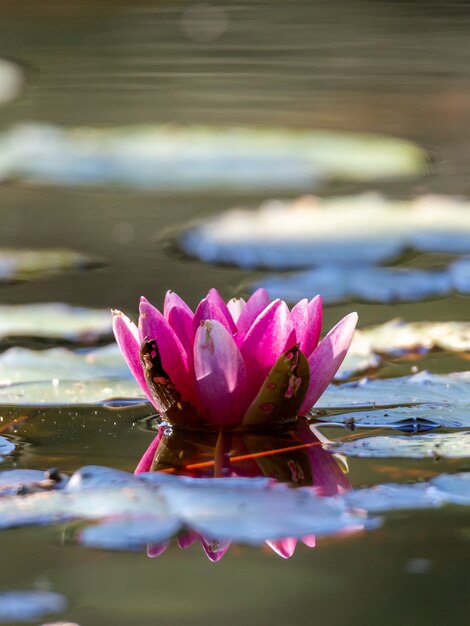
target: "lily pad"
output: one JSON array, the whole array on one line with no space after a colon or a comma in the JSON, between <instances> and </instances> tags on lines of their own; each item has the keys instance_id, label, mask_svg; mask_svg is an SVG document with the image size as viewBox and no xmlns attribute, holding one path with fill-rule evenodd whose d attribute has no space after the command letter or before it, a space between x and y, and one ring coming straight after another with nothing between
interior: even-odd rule
<instances>
[{"instance_id":1,"label":"lily pad","mask_svg":"<svg viewBox=\"0 0 470 626\"><path fill-rule=\"evenodd\" d=\"M440 427L449 428L470 428L470 411L468 406L460 405L453 406L426 404L421 404L416 406L401 406L381 409L346 411L331 416L315 415L316 420L330 424L343 425L352 429L356 427L381 427L392 428L408 432L421 432Z\"/></svg>"},{"instance_id":2,"label":"lily pad","mask_svg":"<svg viewBox=\"0 0 470 626\"><path fill-rule=\"evenodd\" d=\"M375 528L380 521L365 515L402 509L434 508L447 504L470 505L470 472L438 476L427 482L416 484L387 484L349 491L334 497L321 497L312 489L301 487L296 489L261 478L193 479L156 472L137 476L107 467L87 466L75 473L65 487L50 492L0 497L0 527L53 524L70 520L80 520L88 524L78 531L77 540L86 545L108 549L137 549L149 543L165 542L182 528L192 528L202 535L221 543L233 541L259 545L269 538L300 537L311 534L327 535L346 530Z\"/></svg>"},{"instance_id":3,"label":"lily pad","mask_svg":"<svg viewBox=\"0 0 470 626\"><path fill-rule=\"evenodd\" d=\"M247 268L262 267L273 269L292 269L317 266L356 265L374 264L395 258L407 249L443 252L454 254L470 253L470 202L445 196L425 196L410 200L389 200L379 194L369 193L353 196L326 198L305 197L291 202L271 201L265 203L257 210L234 209L210 219L183 232L178 240L186 253L211 263L228 263ZM330 299L336 293L330 290Z\"/></svg>"},{"instance_id":4,"label":"lily pad","mask_svg":"<svg viewBox=\"0 0 470 626\"><path fill-rule=\"evenodd\" d=\"M338 442L328 445L328 449L346 456L369 458L411 458L415 459L432 458L470 458L470 432L448 433L444 434L436 433L424 435L402 436L380 436L366 437L350 441Z\"/></svg>"},{"instance_id":5,"label":"lily pad","mask_svg":"<svg viewBox=\"0 0 470 626\"><path fill-rule=\"evenodd\" d=\"M401 268L384 268L366 267L346 268L330 266L324 266L317 269L297 273L286 276L274 276L255 283L251 289L255 290L264 286L272 299L279 298L294 303L308 295L321 293L325 303L335 303L353 299L386 303L404 301L413 301L447 294L453 289L451 274L447 271L431 272Z\"/></svg>"},{"instance_id":6,"label":"lily pad","mask_svg":"<svg viewBox=\"0 0 470 626\"><path fill-rule=\"evenodd\" d=\"M455 352L470 352L470 322L413 322L407 323L400 319L393 319L383 324L365 329L356 330L351 347L345 359L336 376L336 380L341 380L368 370L379 367L384 356L395 357L426 353L433 349L440 349Z\"/></svg>"},{"instance_id":7,"label":"lily pad","mask_svg":"<svg viewBox=\"0 0 470 626\"><path fill-rule=\"evenodd\" d=\"M60 613L66 610L68 604L66 598L60 594L47 591L12 591L0 593L0 622L27 621L34 621L50 614Z\"/></svg>"},{"instance_id":8,"label":"lily pad","mask_svg":"<svg viewBox=\"0 0 470 626\"><path fill-rule=\"evenodd\" d=\"M0 437L0 463L3 457L7 456L12 453L15 449L15 445L7 439L1 436Z\"/></svg>"},{"instance_id":9,"label":"lily pad","mask_svg":"<svg viewBox=\"0 0 470 626\"><path fill-rule=\"evenodd\" d=\"M96 378L87 380L62 380L57 379L22 383L16 383L0 387L0 406L14 405L19 406L57 406L98 405L103 404L111 406L126 406L130 404L140 404L148 401L142 394L135 381L130 379Z\"/></svg>"},{"instance_id":10,"label":"lily pad","mask_svg":"<svg viewBox=\"0 0 470 626\"><path fill-rule=\"evenodd\" d=\"M356 407L386 407L399 405L434 404L446 404L450 406L460 405L468 407L470 412L470 372L461 372L453 374L439 375L423 371L416 374L404 377L384 379L363 379L359 381L350 382L337 386L331 385L325 392L318 403L318 407L331 408Z\"/></svg>"},{"instance_id":11,"label":"lily pad","mask_svg":"<svg viewBox=\"0 0 470 626\"><path fill-rule=\"evenodd\" d=\"M77 269L96 266L98 261L81 253L66 249L48 249L34 250L0 249L0 281L27 280L41 278L50 274Z\"/></svg>"},{"instance_id":12,"label":"lily pad","mask_svg":"<svg viewBox=\"0 0 470 626\"><path fill-rule=\"evenodd\" d=\"M112 334L111 314L108 310L82 308L60 303L41 303L39 304L13 305L0 305L0 340L26 338L35 338L53 341L64 341L79 344L92 344L102 340L111 338Z\"/></svg>"},{"instance_id":13,"label":"lily pad","mask_svg":"<svg viewBox=\"0 0 470 626\"><path fill-rule=\"evenodd\" d=\"M133 187L177 191L216 189L252 190L273 189L284 190L309 189L321 179L366 180L420 174L426 170L426 156L423 150L408 141L371 134L351 134L328 131L297 131L281 129L150 126L103 129L82 128L70 129L44 124L30 124L11 128L0 137L0 179L19 178L60 185L82 185L115 184Z\"/></svg>"},{"instance_id":14,"label":"lily pad","mask_svg":"<svg viewBox=\"0 0 470 626\"><path fill-rule=\"evenodd\" d=\"M17 97L20 93L24 85L25 79L23 70L19 64L7 59L0 59L0 105L3 105Z\"/></svg>"},{"instance_id":15,"label":"lily pad","mask_svg":"<svg viewBox=\"0 0 470 626\"><path fill-rule=\"evenodd\" d=\"M443 505L446 501L445 495L437 492L430 483L406 484L395 484L391 483L378 485L368 488L353 490L345 494L344 498L349 505L356 508L365 510L369 513L383 513L396 510L423 509L435 508Z\"/></svg>"},{"instance_id":16,"label":"lily pad","mask_svg":"<svg viewBox=\"0 0 470 626\"><path fill-rule=\"evenodd\" d=\"M47 524L76 519L103 522L104 528L90 528L81 533L84 543L106 547L131 549L168 538L184 526L189 527L206 536L219 540L225 539L257 544L269 539L303 536L313 533L317 535L334 534L347 528L367 525L368 521L352 512L340 499L318 496L313 490L305 488L292 489L282 484L274 484L270 481L239 478L235 480L227 479L194 480L157 473L134 476L117 470L115 477L111 468L88 467L80 469L81 479L72 477L65 488L53 492L0 498L0 527Z\"/></svg>"},{"instance_id":17,"label":"lily pad","mask_svg":"<svg viewBox=\"0 0 470 626\"><path fill-rule=\"evenodd\" d=\"M58 385L61 380L72 381L88 381L96 378L133 379L119 349L116 344L106 346L78 352L61 347L44 350L33 350L21 347L11 348L0 354L0 388L16 383L51 381Z\"/></svg>"}]
</instances>

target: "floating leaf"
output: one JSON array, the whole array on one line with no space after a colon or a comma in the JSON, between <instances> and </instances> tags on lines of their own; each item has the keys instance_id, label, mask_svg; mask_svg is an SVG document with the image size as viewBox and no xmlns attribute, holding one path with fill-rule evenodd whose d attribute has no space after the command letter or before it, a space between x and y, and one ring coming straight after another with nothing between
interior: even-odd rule
<instances>
[{"instance_id":1,"label":"floating leaf","mask_svg":"<svg viewBox=\"0 0 470 626\"><path fill-rule=\"evenodd\" d=\"M62 185L78 185L114 184L175 191L218 189L250 190L273 189L285 190L310 189L318 180L329 179L365 180L423 173L426 168L426 153L411 142L372 134L351 134L326 131L296 131L277 129L151 126L98 129L87 128L69 129L43 124L30 124L15 127L4 133L0 140L0 178L21 178Z\"/></svg>"},{"instance_id":2,"label":"floating leaf","mask_svg":"<svg viewBox=\"0 0 470 626\"><path fill-rule=\"evenodd\" d=\"M340 367L335 376L336 381L345 380L353 376L378 368L382 362L382 356L372 351L370 343L363 335L361 331L356 330L353 339L353 341Z\"/></svg>"},{"instance_id":3,"label":"floating leaf","mask_svg":"<svg viewBox=\"0 0 470 626\"><path fill-rule=\"evenodd\" d=\"M15 449L15 445L7 439L1 436L0 437L0 463L3 457L8 455L12 453Z\"/></svg>"},{"instance_id":4,"label":"floating leaf","mask_svg":"<svg viewBox=\"0 0 470 626\"><path fill-rule=\"evenodd\" d=\"M75 307L60 303L42 303L40 304L12 305L0 305L0 340L10 338L35 338L59 341L65 341L80 344L91 344L112 336L111 316L108 310L90 309L79 307Z\"/></svg>"},{"instance_id":5,"label":"floating leaf","mask_svg":"<svg viewBox=\"0 0 470 626\"><path fill-rule=\"evenodd\" d=\"M54 489L59 489L65 486L68 480L67 476L49 470L45 472L40 470L15 469L6 471L0 472L0 496L23 494L38 491Z\"/></svg>"},{"instance_id":6,"label":"floating leaf","mask_svg":"<svg viewBox=\"0 0 470 626\"><path fill-rule=\"evenodd\" d=\"M420 300L428 297L448 294L453 288L451 275L448 271L432 272L402 268L382 268L368 267L346 268L330 266L325 266L317 269L301 272L286 276L274 276L255 283L252 287L253 291L263 286L268 292L270 297L283 299L289 302L296 302L306 296L320 293L325 303L335 303L354 298L367 301L387 303L391 302Z\"/></svg>"},{"instance_id":7,"label":"floating leaf","mask_svg":"<svg viewBox=\"0 0 470 626\"><path fill-rule=\"evenodd\" d=\"M423 371L410 376L386 379L367 379L346 383L339 386L332 385L325 391L317 406L327 408L393 406L404 404L408 405L421 404L447 404L451 407L457 405L466 406L470 409L470 372L461 372L453 374L439 375Z\"/></svg>"},{"instance_id":8,"label":"floating leaf","mask_svg":"<svg viewBox=\"0 0 470 626\"><path fill-rule=\"evenodd\" d=\"M81 253L66 249L51 249L31 250L9 249L0 249L0 281L24 280L40 278L48 274L96 266L98 261Z\"/></svg>"},{"instance_id":9,"label":"floating leaf","mask_svg":"<svg viewBox=\"0 0 470 626\"><path fill-rule=\"evenodd\" d=\"M298 536L332 534L347 528L368 525L368 521L349 510L341 500L319 496L309 488L292 489L265 479L194 479L171 476L159 473L142 474L136 477L121 471L91 466L80 469L80 477L73 476L65 488L53 492L0 498L0 528L29 525L48 524L77 519L103 521L105 525L104 529L92 528L83 531L83 542L106 547L134 549L140 545L170 537L184 525L206 536L219 540L227 539L257 544L269 539Z\"/></svg>"},{"instance_id":10,"label":"floating leaf","mask_svg":"<svg viewBox=\"0 0 470 626\"><path fill-rule=\"evenodd\" d=\"M360 438L352 441L338 442L328 445L328 449L338 453L353 457L376 458L411 458L416 459L429 458L465 458L470 457L470 432L445 433L436 433L424 435L402 436L377 436Z\"/></svg>"},{"instance_id":11,"label":"floating leaf","mask_svg":"<svg viewBox=\"0 0 470 626\"><path fill-rule=\"evenodd\" d=\"M21 621L21 622L40 619L44 616L65 611L67 607L67 600L63 595L47 591L12 591L0 593L0 621L6 622Z\"/></svg>"},{"instance_id":12,"label":"floating leaf","mask_svg":"<svg viewBox=\"0 0 470 626\"><path fill-rule=\"evenodd\" d=\"M453 406L443 405L422 404L415 406L404 406L382 409L346 411L331 416L315 415L317 421L347 426L352 429L356 427L383 427L392 428L408 432L420 432L440 427L451 428L470 428L470 411L468 406L460 405Z\"/></svg>"},{"instance_id":13,"label":"floating leaf","mask_svg":"<svg viewBox=\"0 0 470 626\"><path fill-rule=\"evenodd\" d=\"M394 258L408 248L451 253L470 253L470 217L469 202L444 196L426 196L407 201L389 200L378 194L367 193L355 196L319 199L312 197L301 198L291 203L276 201L266 202L256 211L235 209L212 218L200 225L187 229L180 237L180 244L187 253L210 263L228 263L248 268L261 267L276 269L292 269L317 266L358 265L373 264ZM318 282L322 279L331 300L338 299L346 291L343 285L338 295L325 277L320 275Z\"/></svg>"},{"instance_id":14,"label":"floating leaf","mask_svg":"<svg viewBox=\"0 0 470 626\"><path fill-rule=\"evenodd\" d=\"M470 472L465 473L460 473L452 475L448 474L443 474L436 477L431 480L431 484L446 501L451 503L463 505L470 505Z\"/></svg>"},{"instance_id":15,"label":"floating leaf","mask_svg":"<svg viewBox=\"0 0 470 626\"><path fill-rule=\"evenodd\" d=\"M470 352L470 322L413 322L407 323L400 319L393 319L383 324L365 329L356 330L351 347L336 377L340 380L365 371L370 368L379 367L384 355L395 357L410 354L427 352L435 348L457 352Z\"/></svg>"},{"instance_id":16,"label":"floating leaf","mask_svg":"<svg viewBox=\"0 0 470 626\"><path fill-rule=\"evenodd\" d=\"M0 106L16 98L23 88L25 77L21 66L7 59L0 59Z\"/></svg>"},{"instance_id":17,"label":"floating leaf","mask_svg":"<svg viewBox=\"0 0 470 626\"><path fill-rule=\"evenodd\" d=\"M448 503L470 505L470 472L438 476L423 484L387 484L349 491L334 497L320 497L314 490L303 487L293 489L264 478L247 478L195 479L156 472L137 476L111 468L87 466L75 473L65 488L47 493L0 497L0 528L29 525L55 524L69 520L82 520L90 524L79 530L77 539L86 545L111 549L136 549L149 543L165 542L182 527L192 528L217 543L235 541L253 544L263 543L267 538L301 537L309 534L326 535L348 530L376 528L378 520L357 513L358 508L370 514L401 509L434 508ZM4 480L5 471L0 477Z\"/></svg>"},{"instance_id":18,"label":"floating leaf","mask_svg":"<svg viewBox=\"0 0 470 626\"><path fill-rule=\"evenodd\" d=\"M131 403L142 403L147 401L133 379L97 378L83 381L60 379L16 383L0 387L0 405L33 406L97 405L104 404L119 406Z\"/></svg>"},{"instance_id":19,"label":"floating leaf","mask_svg":"<svg viewBox=\"0 0 470 626\"><path fill-rule=\"evenodd\" d=\"M84 381L96 378L131 378L128 368L116 344L112 344L107 346L79 352L75 352L65 348L55 348L44 350L35 350L19 347L11 348L0 354L0 387L14 383L49 381L71 380Z\"/></svg>"},{"instance_id":20,"label":"floating leaf","mask_svg":"<svg viewBox=\"0 0 470 626\"><path fill-rule=\"evenodd\" d=\"M368 488L350 491L344 497L346 501L350 506L359 508L371 513L375 513L391 511L403 509L422 509L440 507L446 502L445 495L437 493L435 489L428 483L420 483L418 484L388 484L378 485Z\"/></svg>"}]
</instances>

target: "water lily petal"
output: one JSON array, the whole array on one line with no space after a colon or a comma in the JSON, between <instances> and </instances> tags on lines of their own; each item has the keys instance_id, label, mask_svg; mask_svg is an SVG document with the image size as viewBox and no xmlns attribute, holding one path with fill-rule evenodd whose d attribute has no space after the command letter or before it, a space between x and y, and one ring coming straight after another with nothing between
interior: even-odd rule
<instances>
[{"instance_id":1,"label":"water lily petal","mask_svg":"<svg viewBox=\"0 0 470 626\"><path fill-rule=\"evenodd\" d=\"M293 347L296 342L291 314L285 302L276 299L258 316L246 335L240 349L246 365L249 389L249 395L257 393L275 362L285 351Z\"/></svg>"},{"instance_id":2,"label":"water lily petal","mask_svg":"<svg viewBox=\"0 0 470 626\"><path fill-rule=\"evenodd\" d=\"M191 309L183 299L179 295L172 291L168 290L165 296L163 312L165 317L168 321L170 312L175 308L181 309L193 317L193 313Z\"/></svg>"},{"instance_id":3,"label":"water lily petal","mask_svg":"<svg viewBox=\"0 0 470 626\"><path fill-rule=\"evenodd\" d=\"M208 558L213 562L218 562L225 554L229 548L231 544L227 541L222 542L217 540L212 540L201 537L201 542L204 550Z\"/></svg>"},{"instance_id":4,"label":"water lily petal","mask_svg":"<svg viewBox=\"0 0 470 626\"><path fill-rule=\"evenodd\" d=\"M301 351L308 356L306 350L309 333L309 305L308 300L305 298L301 300L292 308L291 313L293 325L296 333L296 340L299 345Z\"/></svg>"},{"instance_id":5,"label":"water lily petal","mask_svg":"<svg viewBox=\"0 0 470 626\"><path fill-rule=\"evenodd\" d=\"M164 303L164 316L181 342L186 351L187 355L192 354L192 341L193 337L192 328L192 322L194 315L191 309L182 298L172 291L167 291Z\"/></svg>"},{"instance_id":6,"label":"water lily petal","mask_svg":"<svg viewBox=\"0 0 470 626\"><path fill-rule=\"evenodd\" d=\"M203 323L197 330L194 345L194 364L199 400L198 404L203 414L211 423L221 425L232 425L237 424L246 408L246 370L242 356L232 336L222 324L214 319Z\"/></svg>"},{"instance_id":7,"label":"water lily petal","mask_svg":"<svg viewBox=\"0 0 470 626\"><path fill-rule=\"evenodd\" d=\"M237 332L237 328L230 312L221 296L215 289L211 289L206 297L199 304L194 315L193 326L193 331L195 335L199 327L204 320L215 320L224 326L231 335L233 335Z\"/></svg>"},{"instance_id":8,"label":"water lily petal","mask_svg":"<svg viewBox=\"0 0 470 626\"><path fill-rule=\"evenodd\" d=\"M189 530L177 537L177 543L180 548L185 549L191 546L199 537L198 533L192 530Z\"/></svg>"},{"instance_id":9,"label":"water lily petal","mask_svg":"<svg viewBox=\"0 0 470 626\"><path fill-rule=\"evenodd\" d=\"M140 346L139 333L135 324L126 316L121 312L117 310L112 310L113 317L112 324L117 343L133 375L141 388L158 411L161 411L161 407L154 397L149 388L147 383L140 359Z\"/></svg>"},{"instance_id":10,"label":"water lily petal","mask_svg":"<svg viewBox=\"0 0 470 626\"><path fill-rule=\"evenodd\" d=\"M307 535L301 538L302 543L308 547L313 548L316 546L316 536L314 535Z\"/></svg>"},{"instance_id":11,"label":"water lily petal","mask_svg":"<svg viewBox=\"0 0 470 626\"><path fill-rule=\"evenodd\" d=\"M293 554L295 550L297 543L297 538L286 538L281 540L271 541L266 541L266 544L275 552L280 556L284 558L290 558Z\"/></svg>"},{"instance_id":12,"label":"water lily petal","mask_svg":"<svg viewBox=\"0 0 470 626\"><path fill-rule=\"evenodd\" d=\"M178 307L174 307L169 311L168 318L168 322L171 327L180 341L185 350L188 360L188 369L191 369L192 357L193 331L193 321L194 315L183 308Z\"/></svg>"},{"instance_id":13,"label":"water lily petal","mask_svg":"<svg viewBox=\"0 0 470 626\"><path fill-rule=\"evenodd\" d=\"M270 303L270 299L266 289L260 288L255 291L248 300L241 314L237 321L238 335L239 339L238 343L240 346L240 343L256 319Z\"/></svg>"},{"instance_id":14,"label":"water lily petal","mask_svg":"<svg viewBox=\"0 0 470 626\"><path fill-rule=\"evenodd\" d=\"M147 548L147 556L151 558L157 557L167 550L166 549L170 546L170 542L160 542L162 543L157 543L148 545Z\"/></svg>"},{"instance_id":15,"label":"water lily petal","mask_svg":"<svg viewBox=\"0 0 470 626\"><path fill-rule=\"evenodd\" d=\"M322 325L322 297L318 294L308 303L309 319L309 329L306 341L305 350L306 356L310 356L313 351L317 346L319 341Z\"/></svg>"},{"instance_id":16,"label":"water lily petal","mask_svg":"<svg viewBox=\"0 0 470 626\"><path fill-rule=\"evenodd\" d=\"M169 324L160 311L151 305L145 298L141 298L140 306L139 329L141 342L148 340L156 340L158 345L163 367L167 373L175 387L180 393L183 399L191 401L194 399L194 386L192 377L189 373L187 354L182 344Z\"/></svg>"},{"instance_id":17,"label":"water lily petal","mask_svg":"<svg viewBox=\"0 0 470 626\"><path fill-rule=\"evenodd\" d=\"M300 410L300 416L309 411L323 393L339 368L346 354L352 340L358 317L356 313L350 313L339 322L324 338L313 352L308 360L310 368L310 382L304 402Z\"/></svg>"},{"instance_id":18,"label":"water lily petal","mask_svg":"<svg viewBox=\"0 0 470 626\"><path fill-rule=\"evenodd\" d=\"M246 301L242 298L237 298L235 297L228 301L227 306L228 310L229 310L233 320L236 324L242 312L246 305Z\"/></svg>"}]
</instances>

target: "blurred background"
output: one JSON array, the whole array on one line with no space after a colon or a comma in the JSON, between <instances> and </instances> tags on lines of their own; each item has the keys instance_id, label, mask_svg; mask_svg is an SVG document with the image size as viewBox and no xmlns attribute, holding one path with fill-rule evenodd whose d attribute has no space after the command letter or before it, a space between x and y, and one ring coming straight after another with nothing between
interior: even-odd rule
<instances>
[{"instance_id":1,"label":"blurred background","mask_svg":"<svg viewBox=\"0 0 470 626\"><path fill-rule=\"evenodd\" d=\"M227 298L249 294L249 284L266 276L267 272L205 263L188 257L175 243L180 230L237 206L257 209L268 197L290 200L301 194L346 195L375 189L395 199L430 193L470 195L470 7L467 1L409 0L248 0L244 2L191 2L175 0L0 0L0 247L11 249L64 249L82 254L86 260L61 260L68 272L52 271L34 281L15 274L1 286L1 304L60 302L91 307L119 308L135 315L141 294L158 305L168 288L177 291L193 306L213 286ZM141 554L102 552L64 545L52 529L8 531L0 536L3 568L0 577L2 588L50 588L63 592L71 602L66 617L85 625L177 624L275 624L291 626L320 620L329 626L345 623L399 625L464 623L468 610L467 572L468 514L465 509L407 513L392 513L385 527L372 534L323 541L315 550L300 549L289 562L256 548L234 547L217 567L196 550L180 551L174 545L156 560ZM38 168L54 144L54 133L85 127L121 136L134 127L159 124L277 128L384 134L414 142L426 151L426 168L417 175L380 181L325 180L317 187L302 185L291 191L221 188L170 190L92 182L59 184L22 175L22 155L34 142L31 163ZM34 431L22 465L43 468L56 464L69 471L93 461L130 470L149 440L149 432L130 428L140 413L127 414L115 430L119 414L53 409L39 414L43 422ZM362 326L401 316L408 320L469 320L468 297L451 292L445 297L409 303L370 303L358 300L327 307L325 327L357 308ZM428 458L420 463L353 459L350 476L353 487L391 480L416 480L446 469ZM425 253L412 257L414 266L433 267L440 259ZM21 151L9 133L32 127L34 133L21 135ZM445 371L465 367L446 360ZM47 130L35 137L34 128Z\"/></svg>"}]
</instances>

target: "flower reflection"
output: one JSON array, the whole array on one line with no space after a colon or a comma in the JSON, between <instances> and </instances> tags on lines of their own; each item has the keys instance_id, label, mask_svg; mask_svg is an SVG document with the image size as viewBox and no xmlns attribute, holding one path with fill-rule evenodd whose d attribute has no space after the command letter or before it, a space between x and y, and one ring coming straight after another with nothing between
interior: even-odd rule
<instances>
[{"instance_id":1,"label":"flower reflection","mask_svg":"<svg viewBox=\"0 0 470 626\"><path fill-rule=\"evenodd\" d=\"M200 478L236 477L253 478L264 476L277 481L300 487L311 487L318 495L331 496L342 493L351 487L344 473L347 468L346 462L322 448L322 436L305 421L299 420L294 429L265 432L255 431L214 432L190 430L161 426L158 435L139 463L135 473L155 471ZM229 548L230 542L221 542L199 535L192 530L178 537L178 545L185 549L199 539L208 557L214 561L219 560ZM297 543L297 538L287 537L283 539L273 541L266 539L266 544L282 557L287 558L293 554ZM158 556L169 546L169 542L148 546L148 556ZM302 542L309 547L315 547L315 535L302 536Z\"/></svg>"}]
</instances>

